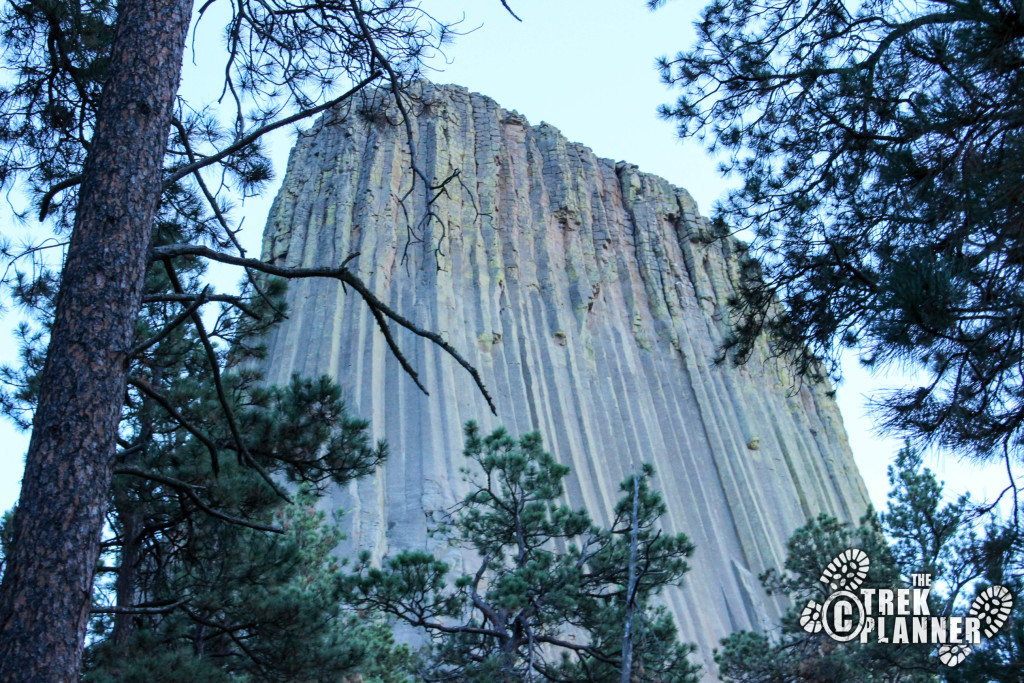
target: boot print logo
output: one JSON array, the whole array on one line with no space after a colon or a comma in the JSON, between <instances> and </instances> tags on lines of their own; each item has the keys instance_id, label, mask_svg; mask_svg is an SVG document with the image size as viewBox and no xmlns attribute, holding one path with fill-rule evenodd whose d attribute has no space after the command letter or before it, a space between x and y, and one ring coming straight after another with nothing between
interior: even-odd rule
<instances>
[{"instance_id":1,"label":"boot print logo","mask_svg":"<svg viewBox=\"0 0 1024 683\"><path fill-rule=\"evenodd\" d=\"M973 601L966 616L935 617L930 614L927 600L932 578L926 574L912 574L912 587L905 589L862 588L870 566L870 560L864 551L855 548L846 550L829 562L819 580L832 591L822 604L810 599L801 612L798 622L806 632L814 634L823 632L835 641L848 642L858 638L863 644L873 640L879 643L902 644L933 644L938 646L937 655L942 664L953 667L959 664L972 652L972 646L980 643L981 637L992 638L1008 620L1013 603L1013 595L1003 586L995 585L985 588Z\"/></svg>"}]
</instances>

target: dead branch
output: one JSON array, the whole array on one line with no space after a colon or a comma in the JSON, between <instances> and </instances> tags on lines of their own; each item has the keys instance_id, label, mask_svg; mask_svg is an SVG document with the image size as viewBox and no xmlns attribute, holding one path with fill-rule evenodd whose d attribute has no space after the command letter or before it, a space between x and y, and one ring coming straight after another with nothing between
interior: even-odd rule
<instances>
[{"instance_id":1,"label":"dead branch","mask_svg":"<svg viewBox=\"0 0 1024 683\"><path fill-rule=\"evenodd\" d=\"M320 113L344 101L365 87L370 83L384 74L379 70L374 70L371 74L357 84L351 89L338 97L319 105L302 110L292 115L261 127L247 135L240 138L233 144L211 155L171 171L164 179L164 190L182 178L196 171L219 161L251 144L264 135L272 131Z\"/></svg>"},{"instance_id":2,"label":"dead branch","mask_svg":"<svg viewBox=\"0 0 1024 683\"><path fill-rule=\"evenodd\" d=\"M271 275L275 275L291 279L322 277L334 279L353 288L362 298L368 306L407 330L434 343L456 360L471 376L487 402L493 414L497 414L496 407L477 370L456 350L437 333L424 330L379 300L355 274L343 267L285 267L255 259L243 258L223 253L202 245L184 244L172 244L153 248L151 254L154 259L168 259L173 257L189 255L204 257L214 261L249 268Z\"/></svg>"}]
</instances>

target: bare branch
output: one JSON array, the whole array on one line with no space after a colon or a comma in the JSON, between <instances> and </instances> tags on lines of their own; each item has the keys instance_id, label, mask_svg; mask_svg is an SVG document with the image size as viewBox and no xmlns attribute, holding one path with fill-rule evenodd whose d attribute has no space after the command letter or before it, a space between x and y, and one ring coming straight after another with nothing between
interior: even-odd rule
<instances>
[{"instance_id":1,"label":"bare branch","mask_svg":"<svg viewBox=\"0 0 1024 683\"><path fill-rule=\"evenodd\" d=\"M83 176L79 174L70 177L51 187L42 197L40 204L39 220L43 221L49 212L50 204L55 196L64 190L81 183Z\"/></svg>"},{"instance_id":2,"label":"bare branch","mask_svg":"<svg viewBox=\"0 0 1024 683\"><path fill-rule=\"evenodd\" d=\"M492 413L497 414L496 407L477 370L456 350L437 333L426 331L413 323L392 309L377 298L358 277L344 267L285 267L255 259L237 257L223 253L202 245L182 244L154 247L151 251L153 258L167 258L186 255L200 256L222 263L250 268L257 271L292 279L318 277L335 279L353 288L363 299L371 309L375 309L394 322L417 335L433 342L458 362L471 376L490 407Z\"/></svg>"},{"instance_id":3,"label":"bare branch","mask_svg":"<svg viewBox=\"0 0 1024 683\"><path fill-rule=\"evenodd\" d=\"M501 0L502 5L510 15L518 21L522 23L522 20L511 8L507 2L507 0Z\"/></svg>"},{"instance_id":4,"label":"bare branch","mask_svg":"<svg viewBox=\"0 0 1024 683\"><path fill-rule=\"evenodd\" d=\"M222 294L207 294L204 298L204 302L214 302L227 303L237 308L250 317L256 320L262 320L261 316L244 303L245 299L242 296ZM180 302L184 303L196 301L197 296L192 294L164 293L159 294L149 295L143 297L143 303L147 304L167 302Z\"/></svg>"},{"instance_id":5,"label":"bare branch","mask_svg":"<svg viewBox=\"0 0 1024 683\"><path fill-rule=\"evenodd\" d=\"M251 144L264 135L272 131L320 113L344 101L362 89L382 75L382 71L376 70L348 91L340 96L322 104L302 110L292 115L261 127L249 134L242 137L236 142L216 153L174 170L164 179L164 188L166 189L182 178L196 171L219 161Z\"/></svg>"},{"instance_id":6,"label":"bare branch","mask_svg":"<svg viewBox=\"0 0 1024 683\"><path fill-rule=\"evenodd\" d=\"M95 607L90 609L90 613L95 614L135 614L139 615L152 614L161 614L168 613L186 603L186 599L181 599L171 603L162 605L121 607L117 606L109 607Z\"/></svg>"}]
</instances>

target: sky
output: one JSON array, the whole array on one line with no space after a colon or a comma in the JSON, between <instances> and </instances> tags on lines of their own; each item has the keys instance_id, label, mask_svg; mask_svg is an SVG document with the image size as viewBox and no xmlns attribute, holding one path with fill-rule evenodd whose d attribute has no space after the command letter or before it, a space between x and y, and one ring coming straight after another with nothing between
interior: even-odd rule
<instances>
[{"instance_id":1,"label":"sky","mask_svg":"<svg viewBox=\"0 0 1024 683\"><path fill-rule=\"evenodd\" d=\"M472 32L458 38L447 52L447 60L433 60L428 78L438 83L456 83L495 99L503 108L517 110L535 125L544 121L559 129L570 140L588 145L598 156L628 161L689 191L705 216L710 216L715 202L739 180L722 178L717 162L698 140L680 141L673 123L657 116L658 105L673 103L676 94L659 77L655 60L691 47L697 35L693 27L706 3L702 0L671 0L654 12L647 9L645 0L507 0L522 22L516 20L495 0L432 0L426 4L438 18L465 18L461 27ZM884 507L889 488L886 469L902 445L900 438L879 438L872 426L867 401L881 389L904 385L908 381L899 368L874 377L851 354L843 363L844 380L836 392L854 455L876 509ZM973 498L996 496L1007 483L1004 470L976 466L939 452L929 452L924 461L946 485L946 493L952 497L970 490Z\"/></svg>"},{"instance_id":2,"label":"sky","mask_svg":"<svg viewBox=\"0 0 1024 683\"><path fill-rule=\"evenodd\" d=\"M627 161L690 191L705 216L732 182L719 176L716 163L698 142L680 142L671 123L658 119L657 105L673 101L673 93L659 79L654 60L690 46L694 38L693 24L704 4L690 0L671 0L656 12L647 11L645 0L507 0L522 22L509 15L497 0L424 0L423 6L440 20L463 20L459 27L464 33L428 64L427 77L437 83L456 83L495 99L504 108L520 112L534 125L544 121L560 129L568 139L590 146L598 156ZM906 381L898 372L873 378L850 357L844 365L845 381L838 388L838 399L855 457L876 507L883 506L887 492L886 470L901 442L874 436L865 401L882 387L896 386ZM925 461L946 484L948 494L970 490L974 497L997 494L1006 481L1004 472L962 464L946 454L928 453ZM245 216L244 242L252 253L259 252L260 236L270 204L278 188L294 133L281 133L271 143L278 179L262 197L246 200L240 214ZM0 419L0 512L16 503L27 436ZM193 60L187 53L183 87L200 89L210 84L209 65L202 54ZM12 362L17 348L5 330L14 328L21 314L9 309L0 321L0 361ZM202 49L215 45L216 34L194 42Z\"/></svg>"}]
</instances>

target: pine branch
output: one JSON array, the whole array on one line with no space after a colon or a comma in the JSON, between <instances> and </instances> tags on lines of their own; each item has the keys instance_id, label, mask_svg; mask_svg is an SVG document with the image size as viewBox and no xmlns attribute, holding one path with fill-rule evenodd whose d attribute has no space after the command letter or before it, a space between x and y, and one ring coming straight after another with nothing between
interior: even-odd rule
<instances>
[{"instance_id":1,"label":"pine branch","mask_svg":"<svg viewBox=\"0 0 1024 683\"><path fill-rule=\"evenodd\" d=\"M128 376L128 383L137 388L158 403L174 420L206 446L211 456L211 467L215 475L219 473L218 449L210 437L201 430L190 423L159 390L140 377L134 376Z\"/></svg>"},{"instance_id":2,"label":"pine branch","mask_svg":"<svg viewBox=\"0 0 1024 683\"><path fill-rule=\"evenodd\" d=\"M142 615L163 614L168 613L186 603L186 599L181 599L165 605L144 606L114 607L91 608L89 613L96 614L119 614Z\"/></svg>"},{"instance_id":3,"label":"pine branch","mask_svg":"<svg viewBox=\"0 0 1024 683\"><path fill-rule=\"evenodd\" d=\"M231 230L226 217L218 204L214 195L208 188L198 167L192 173L207 200L210 207L225 233L238 252L240 256L246 256L246 251L237 238L236 231ZM188 132L179 120L175 117L171 123L177 128L187 155L191 164L195 165L197 160L188 138ZM245 272L248 280L258 294L276 314L283 317L283 312L278 309L262 289L250 269L246 268ZM244 312L249 310L236 303ZM259 320L260 316L250 313L253 317Z\"/></svg>"},{"instance_id":4,"label":"pine branch","mask_svg":"<svg viewBox=\"0 0 1024 683\"><path fill-rule=\"evenodd\" d=\"M291 499L258 462L252 457L247 448L238 427L234 412L229 402L223 384L220 372L220 363L201 317L196 311L192 311L190 315L203 346L211 367L212 378L234 442L241 457L249 466L253 467L273 490L284 500L291 503ZM164 264L172 285L177 292L183 294L184 290L169 258L164 258Z\"/></svg>"},{"instance_id":5,"label":"pine branch","mask_svg":"<svg viewBox=\"0 0 1024 683\"><path fill-rule=\"evenodd\" d=\"M180 480L150 472L128 467L114 469L114 474L129 475L157 482L169 486L184 495L203 511L211 516L224 521L257 530L281 534L286 533L283 528L258 523L217 510L204 503L195 491L193 486Z\"/></svg>"},{"instance_id":6,"label":"pine branch","mask_svg":"<svg viewBox=\"0 0 1024 683\"><path fill-rule=\"evenodd\" d=\"M230 155L243 149L257 140L264 135L277 129L318 114L346 100L378 78L383 74L380 70L375 70L369 75L348 91L338 97L316 106L304 109L292 115L261 127L239 139L233 144L211 155L171 171L163 180L165 190L182 178L196 171L219 161Z\"/></svg>"},{"instance_id":7,"label":"pine branch","mask_svg":"<svg viewBox=\"0 0 1024 683\"><path fill-rule=\"evenodd\" d=\"M192 303L180 314L174 319L168 323L155 335L133 347L129 353L129 357L134 357L163 340L176 328L198 310L207 299L207 293L210 286L206 286L198 296L191 297Z\"/></svg>"},{"instance_id":8,"label":"pine branch","mask_svg":"<svg viewBox=\"0 0 1024 683\"><path fill-rule=\"evenodd\" d=\"M77 174L66 179L52 186L42 197L40 203L39 221L43 221L49 212L50 205L54 197L61 192L81 183L83 178L82 174Z\"/></svg>"},{"instance_id":9,"label":"pine branch","mask_svg":"<svg viewBox=\"0 0 1024 683\"><path fill-rule=\"evenodd\" d=\"M242 296L222 294L208 294L203 298L205 302L216 302L227 303L237 308L245 314L257 321L263 318L251 308L244 303L245 299ZM194 295L189 294L167 293L148 295L143 297L143 303L147 304L169 302L194 302L198 298Z\"/></svg>"}]
</instances>

